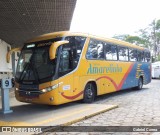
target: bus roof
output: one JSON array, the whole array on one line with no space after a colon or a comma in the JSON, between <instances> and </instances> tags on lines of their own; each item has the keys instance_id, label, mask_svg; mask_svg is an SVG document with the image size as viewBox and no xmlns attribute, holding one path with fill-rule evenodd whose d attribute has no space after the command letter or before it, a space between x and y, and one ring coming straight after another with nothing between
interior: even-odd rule
<instances>
[{"instance_id":1,"label":"bus roof","mask_svg":"<svg viewBox=\"0 0 160 135\"><path fill-rule=\"evenodd\" d=\"M112 38L99 37L99 36L89 34L85 33L81 33L68 31L61 31L59 32L55 32L41 35L32 39L27 41L26 43L37 42L39 41L52 39L57 37L70 36L82 36L92 38L103 41L108 42L115 44L129 47L138 49L142 50L146 49L137 45L133 44L127 42ZM146 50L148 50L147 48Z\"/></svg>"}]
</instances>

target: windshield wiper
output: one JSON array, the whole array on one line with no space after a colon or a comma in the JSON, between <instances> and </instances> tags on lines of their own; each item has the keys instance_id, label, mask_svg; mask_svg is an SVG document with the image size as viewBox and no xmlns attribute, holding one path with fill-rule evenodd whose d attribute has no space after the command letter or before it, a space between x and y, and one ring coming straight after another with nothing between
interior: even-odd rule
<instances>
[{"instance_id":1,"label":"windshield wiper","mask_svg":"<svg viewBox=\"0 0 160 135\"><path fill-rule=\"evenodd\" d=\"M26 72L24 72L26 69L27 67L28 69L29 63L25 63L27 64L25 65L23 70L20 76L19 80L23 80L26 74ZM24 73L25 73L23 77L23 79L21 79L23 74Z\"/></svg>"},{"instance_id":2,"label":"windshield wiper","mask_svg":"<svg viewBox=\"0 0 160 135\"><path fill-rule=\"evenodd\" d=\"M37 71L37 69L36 71L31 61L30 63L31 68L33 71L33 75L34 73L35 78L39 84L40 81L39 80L39 75ZM30 74L29 75L30 77Z\"/></svg>"},{"instance_id":3,"label":"windshield wiper","mask_svg":"<svg viewBox=\"0 0 160 135\"><path fill-rule=\"evenodd\" d=\"M31 73L32 70L35 80L39 83L39 77L38 73L35 69L32 63L31 62L27 62L29 63L25 63L27 64L25 65L23 70L20 76L20 80L23 81L27 73L28 75L28 80L29 80Z\"/></svg>"}]
</instances>

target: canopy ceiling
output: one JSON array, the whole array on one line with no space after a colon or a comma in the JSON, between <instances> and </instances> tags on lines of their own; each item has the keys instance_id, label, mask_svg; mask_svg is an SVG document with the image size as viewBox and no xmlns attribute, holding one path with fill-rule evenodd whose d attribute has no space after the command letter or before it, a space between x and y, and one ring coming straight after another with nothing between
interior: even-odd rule
<instances>
[{"instance_id":1,"label":"canopy ceiling","mask_svg":"<svg viewBox=\"0 0 160 135\"><path fill-rule=\"evenodd\" d=\"M42 34L56 31L60 31L69 30L72 17L76 3L77 0L2 0L4 1L0 1L0 39L1 39L12 45L12 47L22 46L25 41L31 38Z\"/></svg>"}]
</instances>

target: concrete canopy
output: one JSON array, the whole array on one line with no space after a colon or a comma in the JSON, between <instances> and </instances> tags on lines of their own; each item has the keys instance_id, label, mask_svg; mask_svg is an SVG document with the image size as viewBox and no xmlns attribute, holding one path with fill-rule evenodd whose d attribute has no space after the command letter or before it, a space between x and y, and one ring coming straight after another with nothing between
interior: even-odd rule
<instances>
[{"instance_id":1,"label":"concrete canopy","mask_svg":"<svg viewBox=\"0 0 160 135\"><path fill-rule=\"evenodd\" d=\"M43 34L52 32L59 31L69 30L74 10L76 3L77 0L3 0L5 1L0 1L0 38L10 44L13 48L16 47L21 47L25 41L36 36Z\"/></svg>"}]
</instances>

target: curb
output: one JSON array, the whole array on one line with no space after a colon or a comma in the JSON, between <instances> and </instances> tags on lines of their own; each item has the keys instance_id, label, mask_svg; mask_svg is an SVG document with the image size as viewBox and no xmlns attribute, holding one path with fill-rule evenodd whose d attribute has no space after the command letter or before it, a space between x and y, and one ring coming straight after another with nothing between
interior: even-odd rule
<instances>
[{"instance_id":1,"label":"curb","mask_svg":"<svg viewBox=\"0 0 160 135\"><path fill-rule=\"evenodd\" d=\"M85 116L81 118L76 119L66 123L59 125L56 126L70 126L72 124L79 122L83 120L86 120L87 119L95 116L103 113L113 109L118 108L118 105L116 105L114 106L101 111L91 114L87 116ZM54 132L55 127L49 127L47 128L46 128L42 131L46 132L49 132L53 130ZM45 133L41 133L39 135L43 134Z\"/></svg>"}]
</instances>

